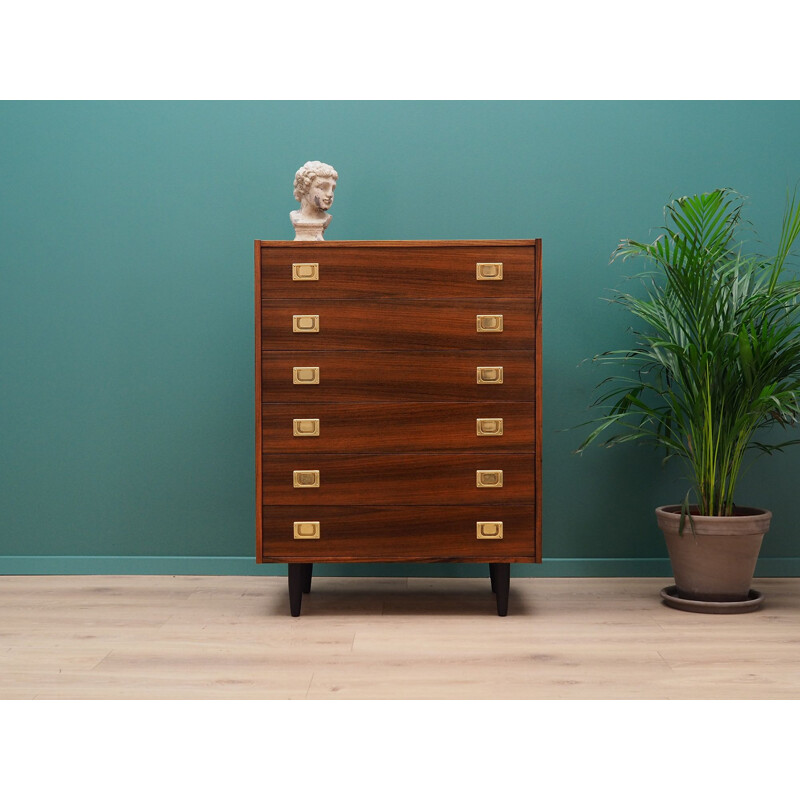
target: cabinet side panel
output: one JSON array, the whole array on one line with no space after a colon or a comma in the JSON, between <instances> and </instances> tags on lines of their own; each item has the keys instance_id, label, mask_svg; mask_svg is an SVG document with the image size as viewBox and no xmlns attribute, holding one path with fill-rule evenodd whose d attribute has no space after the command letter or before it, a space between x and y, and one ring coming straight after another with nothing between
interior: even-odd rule
<instances>
[{"instance_id":1,"label":"cabinet side panel","mask_svg":"<svg viewBox=\"0 0 800 800\"><path fill-rule=\"evenodd\" d=\"M255 283L254 299L255 307L255 320L254 324L255 336L254 356L255 360L255 460L256 484L255 488L256 496L255 511L256 533L256 563L263 563L263 514L262 441L262 361L261 357L262 343L261 318L261 241L256 239L254 243L255 257L254 277Z\"/></svg>"},{"instance_id":2,"label":"cabinet side panel","mask_svg":"<svg viewBox=\"0 0 800 800\"><path fill-rule=\"evenodd\" d=\"M535 449L535 521L536 554L537 562L541 564L542 556L542 431L543 427L542 418L542 290L542 239L535 239L534 292L535 338L534 350L535 354Z\"/></svg>"}]
</instances>

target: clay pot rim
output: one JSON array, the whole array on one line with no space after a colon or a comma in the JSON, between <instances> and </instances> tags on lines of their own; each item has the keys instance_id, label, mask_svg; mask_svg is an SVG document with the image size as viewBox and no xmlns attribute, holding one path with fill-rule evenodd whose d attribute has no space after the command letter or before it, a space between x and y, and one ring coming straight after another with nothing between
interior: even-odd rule
<instances>
[{"instance_id":1,"label":"clay pot rim","mask_svg":"<svg viewBox=\"0 0 800 800\"><path fill-rule=\"evenodd\" d=\"M772 511L757 507L740 506L735 508L736 514L728 516L714 516L702 515L692 512L692 518L711 521L728 521L741 518L751 519L758 516L772 516ZM680 515L682 506L678 504L672 504L656 507L656 514L661 513L675 515Z\"/></svg>"},{"instance_id":2,"label":"clay pot rim","mask_svg":"<svg viewBox=\"0 0 800 800\"><path fill-rule=\"evenodd\" d=\"M729 535L733 532L737 535L756 535L765 533L769 528L772 515L772 511L761 508L741 506L736 509L737 513L732 516L712 516L692 514L692 518L696 523L695 527L702 529L696 531L697 535ZM681 512L681 506L673 504L655 508L657 518L661 519L672 528L676 524ZM687 519L683 532L692 532L691 524ZM752 530L745 530L751 526Z\"/></svg>"}]
</instances>

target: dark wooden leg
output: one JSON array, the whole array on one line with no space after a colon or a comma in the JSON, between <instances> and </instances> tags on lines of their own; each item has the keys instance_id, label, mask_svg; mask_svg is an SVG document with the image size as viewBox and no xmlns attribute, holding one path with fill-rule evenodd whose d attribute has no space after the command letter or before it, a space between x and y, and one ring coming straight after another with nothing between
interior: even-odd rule
<instances>
[{"instance_id":1,"label":"dark wooden leg","mask_svg":"<svg viewBox=\"0 0 800 800\"><path fill-rule=\"evenodd\" d=\"M508 603L510 583L510 564L506 563L499 563L494 565L495 569L495 584L496 590L497 612L499 616L506 616L508 611Z\"/></svg>"},{"instance_id":2,"label":"dark wooden leg","mask_svg":"<svg viewBox=\"0 0 800 800\"><path fill-rule=\"evenodd\" d=\"M306 565L295 563L288 563L288 586L291 616L296 617L300 615L302 599L302 592L305 585L305 569Z\"/></svg>"},{"instance_id":3,"label":"dark wooden leg","mask_svg":"<svg viewBox=\"0 0 800 800\"><path fill-rule=\"evenodd\" d=\"M496 593L496 569L495 571L496 564L490 563L489 565L489 569L491 585L491 589L493 593Z\"/></svg>"},{"instance_id":4,"label":"dark wooden leg","mask_svg":"<svg viewBox=\"0 0 800 800\"><path fill-rule=\"evenodd\" d=\"M304 570L303 593L308 594L311 590L311 583L312 579L313 563L303 564Z\"/></svg>"}]
</instances>

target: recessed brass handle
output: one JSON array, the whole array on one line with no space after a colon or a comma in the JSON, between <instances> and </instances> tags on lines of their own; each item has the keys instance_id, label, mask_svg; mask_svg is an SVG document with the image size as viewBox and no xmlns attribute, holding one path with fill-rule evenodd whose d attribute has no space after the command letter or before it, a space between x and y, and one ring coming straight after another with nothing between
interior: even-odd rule
<instances>
[{"instance_id":1,"label":"recessed brass handle","mask_svg":"<svg viewBox=\"0 0 800 800\"><path fill-rule=\"evenodd\" d=\"M293 332L306 333L318 333L320 329L319 324L319 315L293 315Z\"/></svg>"},{"instance_id":2,"label":"recessed brass handle","mask_svg":"<svg viewBox=\"0 0 800 800\"><path fill-rule=\"evenodd\" d=\"M476 421L477 435L480 436L503 436L503 418L478 418Z\"/></svg>"},{"instance_id":3,"label":"recessed brass handle","mask_svg":"<svg viewBox=\"0 0 800 800\"><path fill-rule=\"evenodd\" d=\"M479 521L476 523L477 535L477 539L503 539L503 521Z\"/></svg>"},{"instance_id":4,"label":"recessed brass handle","mask_svg":"<svg viewBox=\"0 0 800 800\"><path fill-rule=\"evenodd\" d=\"M315 419L293 419L293 435L296 437L315 437L319 436L319 419L313 418Z\"/></svg>"},{"instance_id":5,"label":"recessed brass handle","mask_svg":"<svg viewBox=\"0 0 800 800\"><path fill-rule=\"evenodd\" d=\"M476 326L478 332L503 332L503 315L476 315Z\"/></svg>"},{"instance_id":6,"label":"recessed brass handle","mask_svg":"<svg viewBox=\"0 0 800 800\"><path fill-rule=\"evenodd\" d=\"M293 367L293 384L319 384L320 380L320 368L315 366L308 367Z\"/></svg>"},{"instance_id":7,"label":"recessed brass handle","mask_svg":"<svg viewBox=\"0 0 800 800\"><path fill-rule=\"evenodd\" d=\"M293 523L294 531L294 539L320 539L320 521L296 521Z\"/></svg>"},{"instance_id":8,"label":"recessed brass handle","mask_svg":"<svg viewBox=\"0 0 800 800\"><path fill-rule=\"evenodd\" d=\"M503 262L478 262L476 265L476 280L503 280Z\"/></svg>"},{"instance_id":9,"label":"recessed brass handle","mask_svg":"<svg viewBox=\"0 0 800 800\"><path fill-rule=\"evenodd\" d=\"M477 384L503 384L503 366L479 366L477 369Z\"/></svg>"},{"instance_id":10,"label":"recessed brass handle","mask_svg":"<svg viewBox=\"0 0 800 800\"><path fill-rule=\"evenodd\" d=\"M292 277L293 281L315 281L319 280L319 263L292 263Z\"/></svg>"},{"instance_id":11,"label":"recessed brass handle","mask_svg":"<svg viewBox=\"0 0 800 800\"><path fill-rule=\"evenodd\" d=\"M320 474L319 470L293 470L293 488L318 488L320 485Z\"/></svg>"},{"instance_id":12,"label":"recessed brass handle","mask_svg":"<svg viewBox=\"0 0 800 800\"><path fill-rule=\"evenodd\" d=\"M503 484L503 470L476 470L476 486L479 488L502 488Z\"/></svg>"}]
</instances>

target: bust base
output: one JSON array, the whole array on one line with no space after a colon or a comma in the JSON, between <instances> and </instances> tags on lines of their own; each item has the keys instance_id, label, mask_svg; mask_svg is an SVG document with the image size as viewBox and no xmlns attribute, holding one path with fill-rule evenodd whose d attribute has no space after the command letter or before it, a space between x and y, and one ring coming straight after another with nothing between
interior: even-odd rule
<instances>
[{"instance_id":1,"label":"bust base","mask_svg":"<svg viewBox=\"0 0 800 800\"><path fill-rule=\"evenodd\" d=\"M290 217L296 234L294 241L324 241L323 234L331 219L331 215L328 215L326 219L318 220L299 220Z\"/></svg>"}]
</instances>

